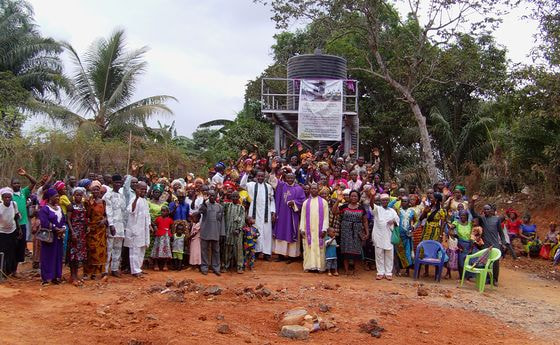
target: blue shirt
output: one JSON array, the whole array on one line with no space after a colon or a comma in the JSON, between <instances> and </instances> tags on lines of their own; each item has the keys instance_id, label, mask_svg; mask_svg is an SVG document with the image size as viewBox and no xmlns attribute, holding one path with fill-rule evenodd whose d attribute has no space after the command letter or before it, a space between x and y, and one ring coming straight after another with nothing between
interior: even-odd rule
<instances>
[{"instance_id":1,"label":"blue shirt","mask_svg":"<svg viewBox=\"0 0 560 345\"><path fill-rule=\"evenodd\" d=\"M190 207L186 200L182 203L176 202L171 202L169 205L169 209L172 214L173 214L173 219L174 221L181 220L187 220L190 214Z\"/></svg>"},{"instance_id":2,"label":"blue shirt","mask_svg":"<svg viewBox=\"0 0 560 345\"><path fill-rule=\"evenodd\" d=\"M535 233L536 231L536 225L534 224L526 225L528 224L521 224L521 231L524 233Z\"/></svg>"},{"instance_id":3,"label":"blue shirt","mask_svg":"<svg viewBox=\"0 0 560 345\"><path fill-rule=\"evenodd\" d=\"M330 244L326 246L325 254L325 258L328 259L335 259L337 258L336 247L337 246L336 239L332 239L332 243L331 241ZM331 239L327 234L324 239L325 241L325 243Z\"/></svg>"}]
</instances>

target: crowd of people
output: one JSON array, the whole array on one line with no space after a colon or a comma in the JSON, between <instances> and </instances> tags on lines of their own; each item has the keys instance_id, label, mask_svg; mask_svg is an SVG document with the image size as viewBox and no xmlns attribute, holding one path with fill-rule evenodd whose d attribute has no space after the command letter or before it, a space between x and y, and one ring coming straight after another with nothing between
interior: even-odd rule
<instances>
[{"instance_id":1,"label":"crowd of people","mask_svg":"<svg viewBox=\"0 0 560 345\"><path fill-rule=\"evenodd\" d=\"M325 272L330 276L338 276L340 271L351 276L361 261L365 270L376 270L376 279L392 280L394 274L408 274L414 262L416 246L423 240L439 241L445 249L446 277L450 279L453 271L462 272L466 255L485 248L499 248L516 258L515 241L521 241L526 254L560 261L559 233L554 222L544 240L540 240L528 214L520 218L518 212L509 208L504 215L498 215L495 205L483 205L479 214L476 194L468 198L465 187L441 181L422 192L419 186L401 186L396 180L383 182L379 173L379 150L373 150L371 163L363 158L340 154L331 148L314 154L296 142L291 148L278 153L271 149L265 157L243 150L238 161L218 162L204 178L191 174L177 178L142 171L143 167L133 161L127 175L90 173L81 179L68 175L57 181L53 175L44 175L37 181L22 168L8 186L0 189L0 251L3 255L3 274L17 277L18 263L24 262L26 254L32 256L33 267L40 270L42 284L60 284L65 263L70 269L69 281L78 286L86 280L104 279L109 275L119 277L126 272L140 278L147 268L164 271L197 268L204 276L211 271L218 276L231 270L240 274L255 269L257 259L283 261L288 264L303 258L303 270L307 272ZM495 283L499 278L499 260L493 265ZM33 242L32 252L27 253L27 244ZM427 265L423 274L430 275Z\"/></svg>"}]
</instances>

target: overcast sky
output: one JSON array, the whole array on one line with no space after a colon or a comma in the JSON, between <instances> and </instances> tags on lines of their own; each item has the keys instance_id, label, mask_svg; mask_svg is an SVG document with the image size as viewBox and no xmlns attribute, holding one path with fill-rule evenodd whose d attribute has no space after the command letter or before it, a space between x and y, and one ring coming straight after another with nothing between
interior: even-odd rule
<instances>
[{"instance_id":1,"label":"overcast sky","mask_svg":"<svg viewBox=\"0 0 560 345\"><path fill-rule=\"evenodd\" d=\"M106 37L116 28L125 28L130 47L136 48L146 45L151 48L146 57L149 64L146 74L142 75L135 99L158 94L168 94L176 97L180 102L170 104L175 114L172 118L162 118L163 123L175 120L178 133L189 136L200 123L219 118L233 118L242 107L245 83L259 74L272 62L270 51L275 30L269 9L250 0L89 0L30 0L34 8L36 21L44 35L70 42L81 55L96 38ZM515 62L528 61L526 56L533 44L535 24L521 20L521 12L514 12L504 19L504 25L495 33L498 43L508 48L508 57Z\"/></svg>"}]
</instances>

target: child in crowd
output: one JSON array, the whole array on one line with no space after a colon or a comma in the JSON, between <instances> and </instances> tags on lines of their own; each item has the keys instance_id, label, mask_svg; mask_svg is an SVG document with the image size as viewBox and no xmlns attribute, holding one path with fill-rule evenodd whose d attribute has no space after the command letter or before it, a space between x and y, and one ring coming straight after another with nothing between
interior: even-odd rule
<instances>
[{"instance_id":1,"label":"child in crowd","mask_svg":"<svg viewBox=\"0 0 560 345\"><path fill-rule=\"evenodd\" d=\"M478 218L473 218L472 225L471 240L472 244L471 248L471 252L474 252L480 250L484 248L484 241L482 237L483 232L483 228L480 226Z\"/></svg>"},{"instance_id":2,"label":"child in crowd","mask_svg":"<svg viewBox=\"0 0 560 345\"><path fill-rule=\"evenodd\" d=\"M560 234L557 229L557 225L554 221L549 224L549 231L546 235L542 244L539 255L544 259L547 260L553 259L554 254L557 249L559 238L558 238Z\"/></svg>"},{"instance_id":3,"label":"child in crowd","mask_svg":"<svg viewBox=\"0 0 560 345\"><path fill-rule=\"evenodd\" d=\"M534 248L538 246L537 229L536 225L531 223L531 214L525 214L522 218L523 222L520 227L520 232L519 237L520 235L526 253L528 258L530 258L531 250L535 250Z\"/></svg>"},{"instance_id":4,"label":"child in crowd","mask_svg":"<svg viewBox=\"0 0 560 345\"><path fill-rule=\"evenodd\" d=\"M161 215L155 219L154 224L156 228L155 230L154 245L151 252L151 257L155 260L154 267L154 271L159 271L161 266L163 271L168 271L168 262L172 257L171 246L170 244L172 235L171 230L173 223L173 219L170 215L169 208L165 205L161 207Z\"/></svg>"},{"instance_id":5,"label":"child in crowd","mask_svg":"<svg viewBox=\"0 0 560 345\"><path fill-rule=\"evenodd\" d=\"M259 231L254 227L255 221L252 217L246 217L246 225L243 229L244 235L243 244L245 260L244 261L244 267L250 269L248 270L253 271L255 262L256 255L255 248L259 235Z\"/></svg>"},{"instance_id":6,"label":"child in crowd","mask_svg":"<svg viewBox=\"0 0 560 345\"><path fill-rule=\"evenodd\" d=\"M326 250L325 251L326 265L326 269L328 273L328 276L333 276L331 275L337 276L339 275L337 265L337 254L336 249L338 246L335 238L336 234L335 230L330 226L327 231L327 235L325 237L324 242Z\"/></svg>"},{"instance_id":7,"label":"child in crowd","mask_svg":"<svg viewBox=\"0 0 560 345\"><path fill-rule=\"evenodd\" d=\"M173 270L182 270L185 245L185 234L187 227L186 221L180 220L173 223L174 230L172 247L173 265Z\"/></svg>"},{"instance_id":8,"label":"child in crowd","mask_svg":"<svg viewBox=\"0 0 560 345\"><path fill-rule=\"evenodd\" d=\"M458 265L459 251L458 243L458 239L454 229L450 227L447 237L447 247L446 252L449 259L447 263L447 272L444 279L451 279L451 271L459 271Z\"/></svg>"},{"instance_id":9,"label":"child in crowd","mask_svg":"<svg viewBox=\"0 0 560 345\"><path fill-rule=\"evenodd\" d=\"M38 205L34 205L31 209L30 218L30 223L31 231L33 236L32 261L32 269L39 269L40 265L40 259L41 241L35 237L36 233L40 230L41 226L40 221L38 217Z\"/></svg>"},{"instance_id":10,"label":"child in crowd","mask_svg":"<svg viewBox=\"0 0 560 345\"><path fill-rule=\"evenodd\" d=\"M192 226L190 234L190 245L189 264L193 266L199 266L201 263L201 253L200 230L201 225L200 222L201 219L200 214L201 213L195 212L190 215L190 219Z\"/></svg>"}]
</instances>

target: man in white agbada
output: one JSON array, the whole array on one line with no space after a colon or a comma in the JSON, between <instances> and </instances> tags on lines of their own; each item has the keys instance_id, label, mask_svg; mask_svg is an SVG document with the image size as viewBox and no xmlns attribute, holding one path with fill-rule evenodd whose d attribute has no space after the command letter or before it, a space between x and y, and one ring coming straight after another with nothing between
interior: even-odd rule
<instances>
[{"instance_id":1,"label":"man in white agbada","mask_svg":"<svg viewBox=\"0 0 560 345\"><path fill-rule=\"evenodd\" d=\"M259 230L260 236L258 237L257 244L255 248L257 253L263 253L268 261L272 252L272 245L273 241L272 234L272 227L275 220L275 215L276 211L275 207L274 190L271 185L265 182L265 172L259 171L256 176L256 182L248 182L248 174L245 174L240 181L240 186L247 190L250 200L250 206L247 215L255 219L255 227Z\"/></svg>"},{"instance_id":2,"label":"man in white agbada","mask_svg":"<svg viewBox=\"0 0 560 345\"><path fill-rule=\"evenodd\" d=\"M105 275L109 273L109 267L111 270L111 275L117 277L121 276L119 271L121 259L122 248L125 235L125 215L127 207L124 196L120 191L123 183L121 175L114 175L112 178L112 188L106 192L103 198L106 204L106 212L108 224L111 231L110 232L107 238L107 262L105 266Z\"/></svg>"},{"instance_id":3,"label":"man in white agbada","mask_svg":"<svg viewBox=\"0 0 560 345\"><path fill-rule=\"evenodd\" d=\"M143 182L138 182L135 197L127 207L128 219L125 230L125 238L124 245L129 248L129 253L131 270L132 276L139 277L142 275L142 268L145 252L150 243L150 226L151 222L148 203L145 198L147 191L147 185Z\"/></svg>"},{"instance_id":4,"label":"man in white agbada","mask_svg":"<svg viewBox=\"0 0 560 345\"><path fill-rule=\"evenodd\" d=\"M393 261L394 257L393 252L394 250L391 241L391 236L394 226L398 225L399 218L395 210L389 207L389 194L382 194L380 199L381 201L381 206L374 204L372 205L373 209L374 227L373 225L372 237L375 249L375 255L377 271L377 275L376 279L380 280L384 278L388 280L392 280Z\"/></svg>"}]
</instances>

